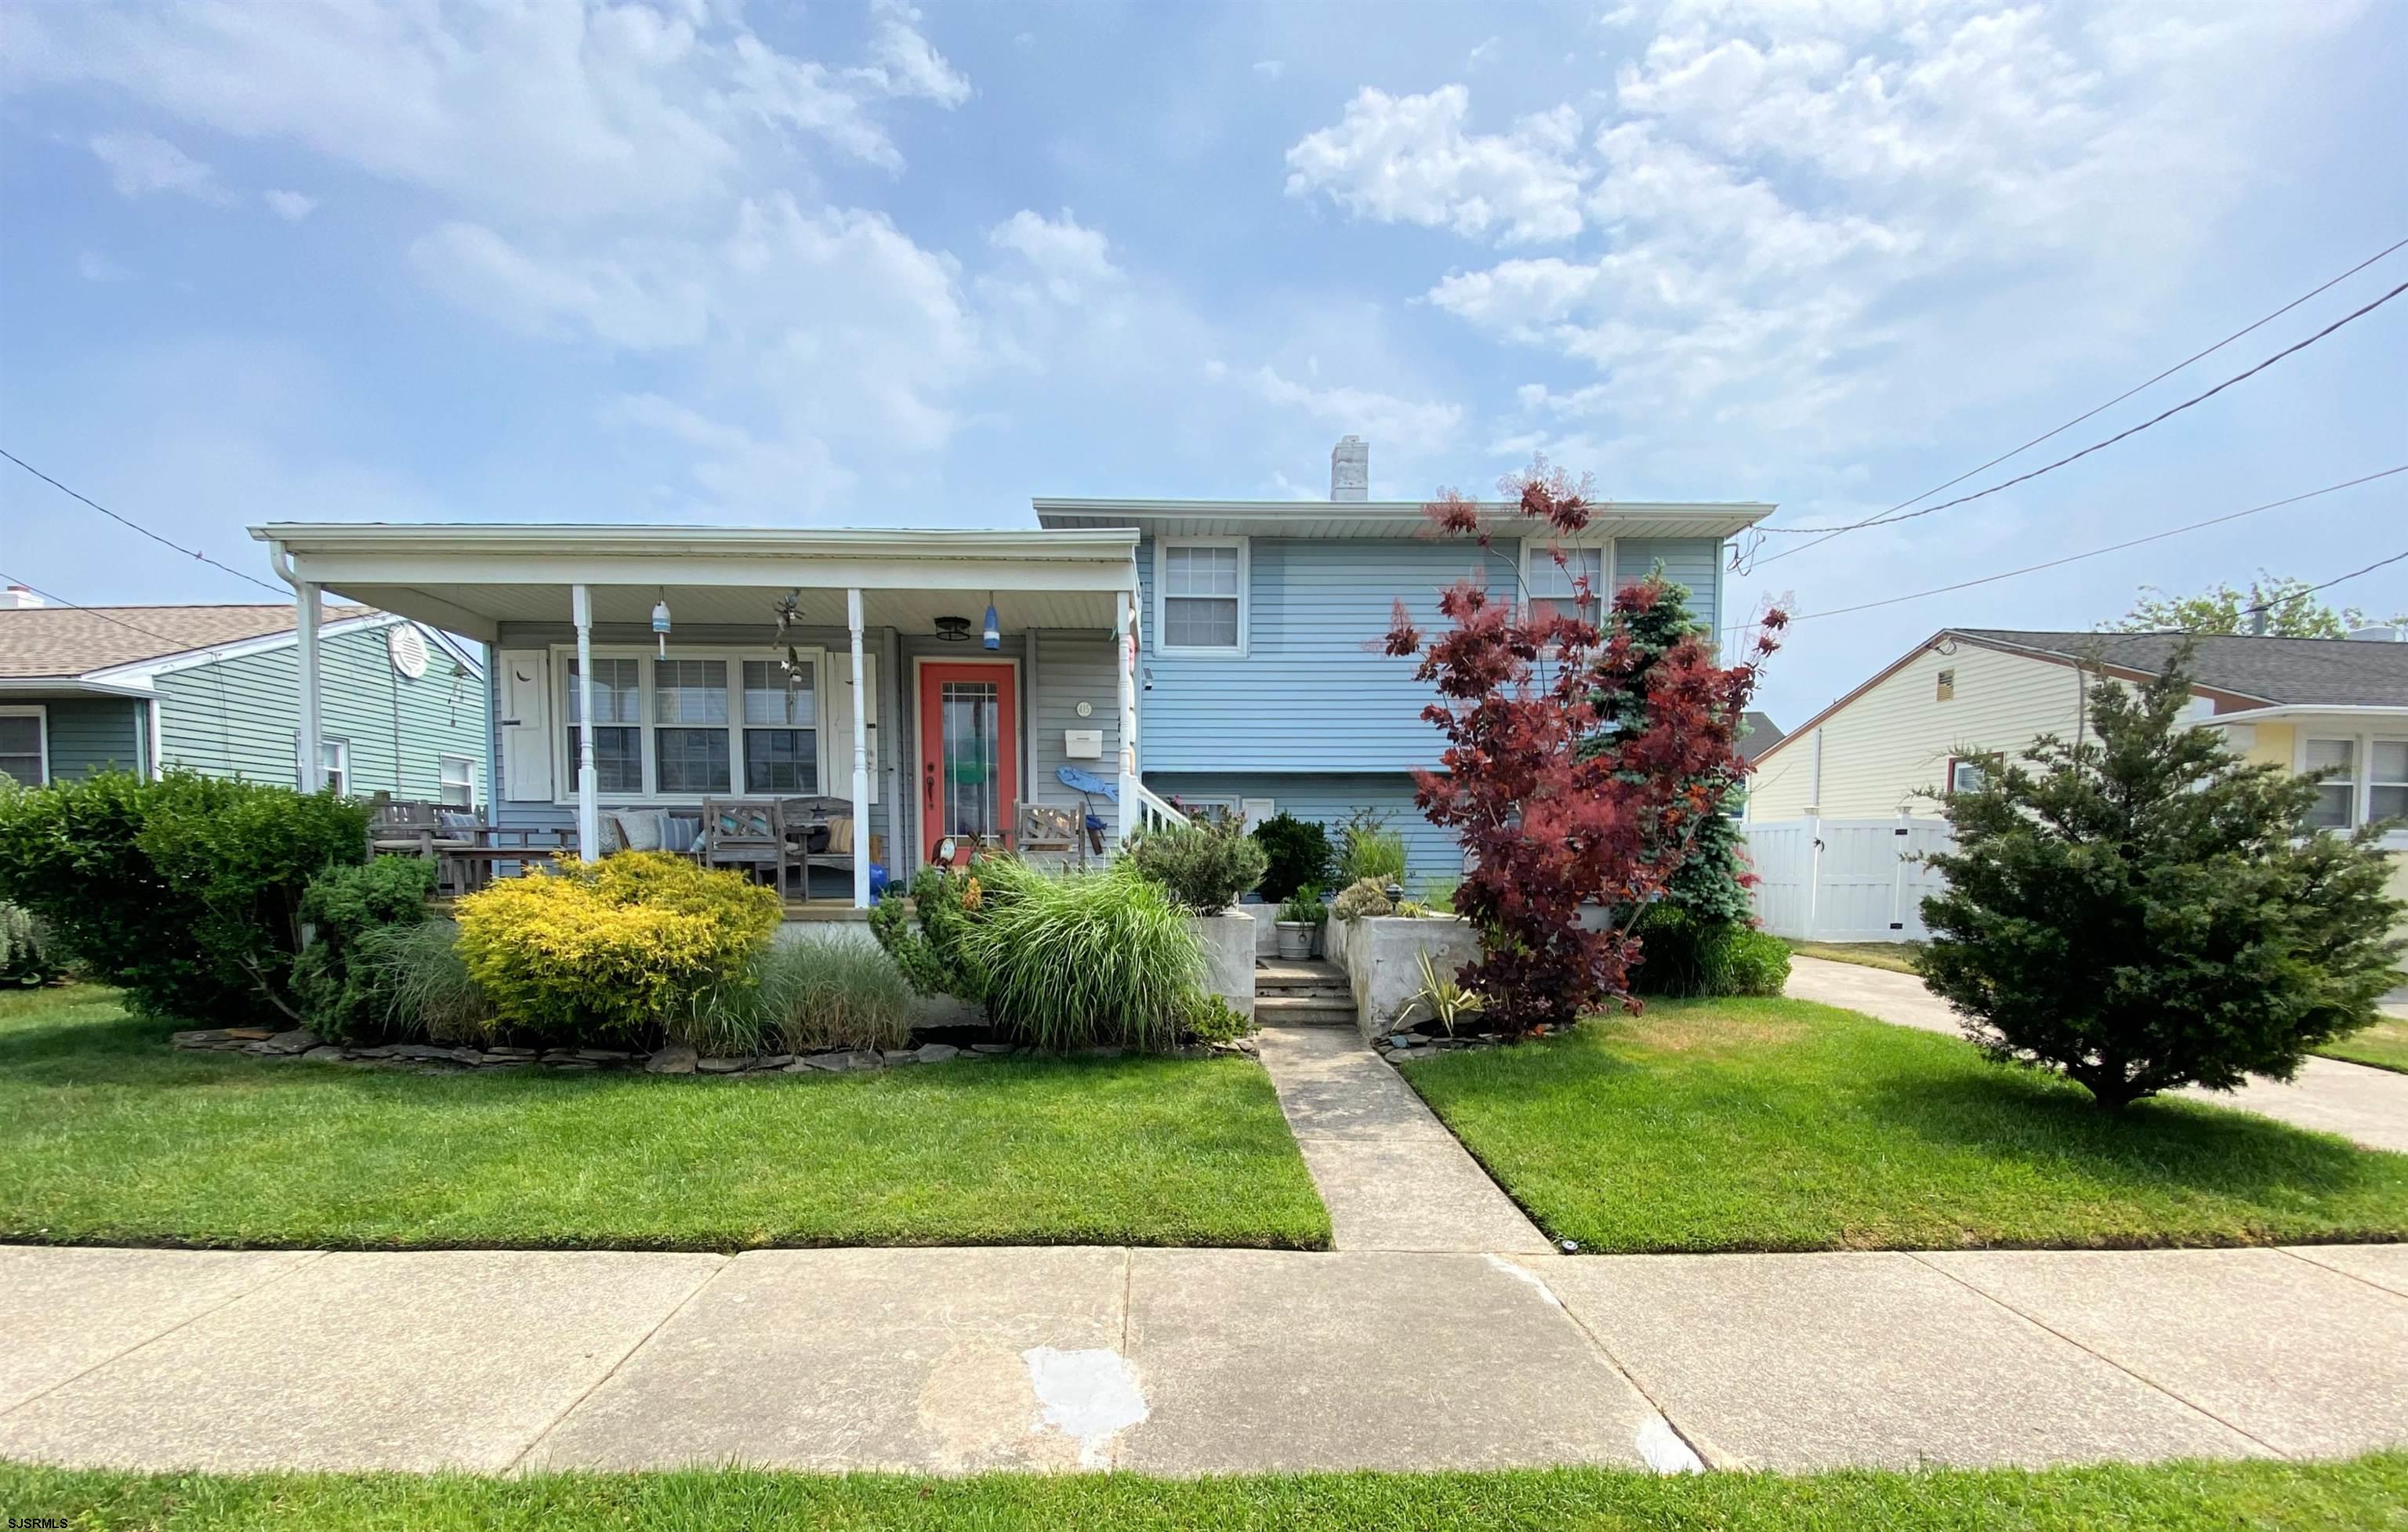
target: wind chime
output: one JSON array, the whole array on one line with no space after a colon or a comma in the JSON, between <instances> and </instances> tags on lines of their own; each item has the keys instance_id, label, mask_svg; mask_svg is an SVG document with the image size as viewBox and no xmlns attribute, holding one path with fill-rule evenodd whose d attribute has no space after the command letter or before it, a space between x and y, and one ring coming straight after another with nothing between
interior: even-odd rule
<instances>
[{"instance_id":1,"label":"wind chime","mask_svg":"<svg viewBox=\"0 0 2408 1532\"><path fill-rule=\"evenodd\" d=\"M791 635L800 623L798 590L791 590L773 606L776 619L776 645L783 650L783 656L779 662L785 680L787 718L791 723L797 714L797 703L807 685L807 670Z\"/></svg>"}]
</instances>

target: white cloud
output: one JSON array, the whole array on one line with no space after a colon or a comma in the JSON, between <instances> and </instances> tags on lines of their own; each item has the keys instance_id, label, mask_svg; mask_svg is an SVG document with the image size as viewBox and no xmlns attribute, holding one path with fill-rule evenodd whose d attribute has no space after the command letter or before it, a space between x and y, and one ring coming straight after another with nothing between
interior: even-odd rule
<instances>
[{"instance_id":1,"label":"white cloud","mask_svg":"<svg viewBox=\"0 0 2408 1532\"><path fill-rule=\"evenodd\" d=\"M111 283L128 279L132 275L130 270L115 259L102 252L87 249L79 253L77 262L77 272L83 280L103 283Z\"/></svg>"},{"instance_id":2,"label":"white cloud","mask_svg":"<svg viewBox=\"0 0 2408 1532\"><path fill-rule=\"evenodd\" d=\"M108 170L114 190L128 198L170 192L211 202L223 202L228 198L210 165L195 160L166 139L147 132L130 131L94 135L88 147Z\"/></svg>"},{"instance_id":3,"label":"white cloud","mask_svg":"<svg viewBox=\"0 0 2408 1532\"><path fill-rule=\"evenodd\" d=\"M1245 378L1246 386L1267 404L1300 411L1342 431L1362 435L1377 445L1398 445L1416 453L1441 447L1453 438L1462 420L1461 407L1449 403L1414 401L1380 391L1351 386L1317 387L1289 379L1267 365ZM1215 363L1208 366L1208 376L1226 376L1226 368Z\"/></svg>"},{"instance_id":4,"label":"white cloud","mask_svg":"<svg viewBox=\"0 0 2408 1532\"><path fill-rule=\"evenodd\" d=\"M570 221L706 207L738 191L754 152L813 146L839 157L898 170L902 157L869 108L898 95L958 105L969 86L916 31L912 12L883 3L875 8L867 62L845 69L780 52L746 26L734 7L708 6L673 15L640 5L462 7L408 5L251 7L192 4L138 7L64 7L12 10L7 76L12 84L80 83L114 87L175 118L239 138L288 140L380 177L433 191L491 216Z\"/></svg>"},{"instance_id":5,"label":"white cloud","mask_svg":"<svg viewBox=\"0 0 2408 1532\"><path fill-rule=\"evenodd\" d=\"M1021 255L1049 298L1063 305L1077 303L1099 286L1122 280L1124 274L1110 257L1108 239L1099 232L1081 225L1067 208L1058 221L1050 221L1026 208L989 232L990 244Z\"/></svg>"},{"instance_id":6,"label":"white cloud","mask_svg":"<svg viewBox=\"0 0 2408 1532\"><path fill-rule=\"evenodd\" d=\"M1843 415L1863 434L1885 433L1939 406L1915 379L1952 374L1959 392L2025 382L2116 336L2186 263L2205 258L2215 220L2245 193L2251 132L2280 93L2284 60L2333 20L2298 27L2265 10L2172 12L2146 6L2067 13L1971 0L1700 0L1670 7L1637 60L1624 64L1596 131L1574 142L1574 107L1526 118L1509 136L1469 134L1471 97L1461 86L1401 99L1367 90L1333 126L1305 136L1289 153L1291 195L1322 190L1360 216L1446 227L1469 238L1561 239L1570 249L1444 273L1426 300L1488 336L1595 369L1597 383L1541 388L1523 401L1518 438L1595 424L1612 441L1641 422L1661 440L1698 431L1824 429ZM2017 293L2045 285L2060 320L2048 341L2008 316Z\"/></svg>"},{"instance_id":7,"label":"white cloud","mask_svg":"<svg viewBox=\"0 0 2408 1532\"><path fill-rule=\"evenodd\" d=\"M1259 77L1268 80L1275 80L1281 77L1285 67L1283 61L1273 59L1267 59L1254 62L1251 68Z\"/></svg>"},{"instance_id":8,"label":"white cloud","mask_svg":"<svg viewBox=\"0 0 2408 1532\"><path fill-rule=\"evenodd\" d=\"M873 82L887 94L924 98L947 107L958 106L968 99L971 85L935 49L918 30L921 13L897 0L873 0L872 14L871 64L853 72L858 77Z\"/></svg>"},{"instance_id":9,"label":"white cloud","mask_svg":"<svg viewBox=\"0 0 2408 1532\"><path fill-rule=\"evenodd\" d=\"M1570 105L1520 119L1509 135L1482 135L1466 131L1471 104L1467 87L1453 83L1426 94L1396 96L1368 86L1349 104L1340 124L1310 134L1287 151L1287 194L1301 197L1322 191L1352 213L1375 220L1448 228L1467 237L1485 236L1493 228L1508 243L1562 240L1578 234L1584 225L1579 205L1584 172L1573 160L1582 120Z\"/></svg>"},{"instance_id":10,"label":"white cloud","mask_svg":"<svg viewBox=\"0 0 2408 1532\"><path fill-rule=\"evenodd\" d=\"M287 190L268 190L262 193L264 201L279 217L289 222L298 222L308 218L317 206L316 199L299 192Z\"/></svg>"}]
</instances>

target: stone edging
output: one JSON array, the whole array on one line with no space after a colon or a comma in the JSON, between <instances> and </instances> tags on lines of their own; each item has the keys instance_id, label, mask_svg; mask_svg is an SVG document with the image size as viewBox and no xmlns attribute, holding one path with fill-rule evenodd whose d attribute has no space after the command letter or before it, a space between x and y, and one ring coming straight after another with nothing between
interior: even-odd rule
<instances>
[{"instance_id":1,"label":"stone edging","mask_svg":"<svg viewBox=\"0 0 2408 1532\"><path fill-rule=\"evenodd\" d=\"M922 1064L982 1062L997 1058L1039 1056L1034 1049L1009 1043L978 1043L966 1048L935 1041L910 1050L853 1050L735 1057L703 1057L690 1047L675 1043L652 1053L600 1048L483 1047L409 1043L352 1047L328 1043L306 1029L273 1031L266 1028L236 1027L178 1031L169 1039L179 1050L237 1052L265 1059L441 1071L534 1067L568 1070L638 1069L651 1074L726 1076L767 1073L849 1072ZM1255 1041L1251 1038L1182 1047L1168 1057L1254 1056ZM1077 1057L1118 1057L1127 1052L1120 1047L1079 1050Z\"/></svg>"}]
</instances>

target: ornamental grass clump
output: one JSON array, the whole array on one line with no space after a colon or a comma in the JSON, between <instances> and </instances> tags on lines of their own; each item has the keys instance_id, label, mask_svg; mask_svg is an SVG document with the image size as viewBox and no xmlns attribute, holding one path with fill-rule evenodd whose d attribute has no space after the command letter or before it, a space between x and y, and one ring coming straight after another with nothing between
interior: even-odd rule
<instances>
[{"instance_id":1,"label":"ornamental grass clump","mask_svg":"<svg viewBox=\"0 0 2408 1532\"><path fill-rule=\"evenodd\" d=\"M856 1049L896 1050L908 1043L915 1007L913 991L893 961L878 948L845 939L807 938L773 943L758 964L754 994L758 1039L775 1043L779 1051L797 1053Z\"/></svg>"},{"instance_id":2,"label":"ornamental grass clump","mask_svg":"<svg viewBox=\"0 0 2408 1532\"><path fill-rule=\"evenodd\" d=\"M698 1001L744 987L782 917L778 894L736 873L706 870L666 853L627 852L546 877L523 878L496 884L458 902L459 951L467 973L490 999L499 1026L535 1034L649 1042L666 1036L678 1018L695 1015Z\"/></svg>"},{"instance_id":3,"label":"ornamental grass clump","mask_svg":"<svg viewBox=\"0 0 2408 1532\"><path fill-rule=\"evenodd\" d=\"M1203 965L1199 943L1166 890L1124 859L1098 872L1053 875L1010 856L983 857L973 866L982 892L976 918L965 929L968 952L985 977L985 1004L997 1029L1040 1049L1058 1052L1083 1046L1115 1044L1159 1051L1174 1045L1200 985Z\"/></svg>"}]
</instances>

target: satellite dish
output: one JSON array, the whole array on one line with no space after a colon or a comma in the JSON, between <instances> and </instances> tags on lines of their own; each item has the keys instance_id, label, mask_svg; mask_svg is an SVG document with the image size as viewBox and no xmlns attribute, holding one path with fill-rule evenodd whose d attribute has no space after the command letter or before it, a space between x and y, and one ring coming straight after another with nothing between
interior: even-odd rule
<instances>
[{"instance_id":1,"label":"satellite dish","mask_svg":"<svg viewBox=\"0 0 2408 1532\"><path fill-rule=\"evenodd\" d=\"M390 663L397 674L413 680L423 677L428 667L429 654L424 638L414 624L403 623L389 629L386 643Z\"/></svg>"}]
</instances>

